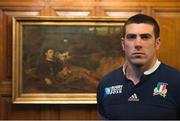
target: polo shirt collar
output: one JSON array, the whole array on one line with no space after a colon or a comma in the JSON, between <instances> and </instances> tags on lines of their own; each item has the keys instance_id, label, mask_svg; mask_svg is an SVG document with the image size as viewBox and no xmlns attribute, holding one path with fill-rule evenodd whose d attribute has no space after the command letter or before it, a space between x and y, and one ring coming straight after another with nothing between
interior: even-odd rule
<instances>
[{"instance_id":1,"label":"polo shirt collar","mask_svg":"<svg viewBox=\"0 0 180 121\"><path fill-rule=\"evenodd\" d=\"M144 75L148 75L154 72L154 70L155 72L157 68L158 68L161 63L158 59L157 59L155 64L153 65L154 66L144 72ZM125 73L127 66L125 63L123 66L123 70L124 76L126 72Z\"/></svg>"}]
</instances>

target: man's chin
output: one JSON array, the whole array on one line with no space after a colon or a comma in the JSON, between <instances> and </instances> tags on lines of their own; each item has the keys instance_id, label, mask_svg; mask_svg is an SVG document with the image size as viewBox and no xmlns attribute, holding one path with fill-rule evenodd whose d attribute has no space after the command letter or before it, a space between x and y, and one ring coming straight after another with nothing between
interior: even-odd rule
<instances>
[{"instance_id":1,"label":"man's chin","mask_svg":"<svg viewBox=\"0 0 180 121\"><path fill-rule=\"evenodd\" d=\"M133 60L130 62L134 65L139 67L140 66L146 65L144 64L146 63L145 60L135 59L136 60Z\"/></svg>"}]
</instances>

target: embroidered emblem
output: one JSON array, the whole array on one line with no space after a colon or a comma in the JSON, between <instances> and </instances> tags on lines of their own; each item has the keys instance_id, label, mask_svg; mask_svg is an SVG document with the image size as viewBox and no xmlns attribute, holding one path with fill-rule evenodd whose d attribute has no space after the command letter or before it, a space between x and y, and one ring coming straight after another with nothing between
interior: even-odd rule
<instances>
[{"instance_id":1,"label":"embroidered emblem","mask_svg":"<svg viewBox=\"0 0 180 121\"><path fill-rule=\"evenodd\" d=\"M115 85L117 86L106 87L104 91L104 96L115 94L118 94L122 93L122 89L123 85Z\"/></svg>"},{"instance_id":2,"label":"embroidered emblem","mask_svg":"<svg viewBox=\"0 0 180 121\"><path fill-rule=\"evenodd\" d=\"M139 101L139 99L136 94L135 92L134 94L129 97L128 101Z\"/></svg>"},{"instance_id":3,"label":"embroidered emblem","mask_svg":"<svg viewBox=\"0 0 180 121\"><path fill-rule=\"evenodd\" d=\"M167 89L166 88L168 84L166 83L160 82L159 81L157 85L154 89L154 91L153 96L158 95L163 96L165 98L167 93Z\"/></svg>"}]
</instances>

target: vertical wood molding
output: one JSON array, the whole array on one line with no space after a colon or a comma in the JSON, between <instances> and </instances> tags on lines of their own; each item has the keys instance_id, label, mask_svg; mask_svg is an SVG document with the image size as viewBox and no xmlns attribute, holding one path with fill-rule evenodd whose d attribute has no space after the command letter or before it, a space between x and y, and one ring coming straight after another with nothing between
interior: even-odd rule
<instances>
[{"instance_id":1,"label":"vertical wood molding","mask_svg":"<svg viewBox=\"0 0 180 121\"><path fill-rule=\"evenodd\" d=\"M0 26L1 24L0 29L0 57L1 55L0 60L0 80L3 80L4 78L5 73L4 69L6 68L5 63L5 58L6 60L5 56L6 58L5 54L6 55L5 49L6 45L5 40L4 34L5 35L3 30L5 26L4 27L3 20L3 12L0 8Z\"/></svg>"}]
</instances>

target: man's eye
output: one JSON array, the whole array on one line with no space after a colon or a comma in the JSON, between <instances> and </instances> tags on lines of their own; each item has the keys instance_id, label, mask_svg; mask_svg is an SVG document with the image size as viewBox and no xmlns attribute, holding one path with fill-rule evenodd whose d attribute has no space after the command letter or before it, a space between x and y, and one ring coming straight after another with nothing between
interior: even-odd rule
<instances>
[{"instance_id":1,"label":"man's eye","mask_svg":"<svg viewBox=\"0 0 180 121\"><path fill-rule=\"evenodd\" d=\"M136 39L136 35L134 34L129 34L125 37L129 40L131 40Z\"/></svg>"},{"instance_id":2,"label":"man's eye","mask_svg":"<svg viewBox=\"0 0 180 121\"><path fill-rule=\"evenodd\" d=\"M139 36L141 36L141 39L146 40L151 39L153 37L151 35L147 34L143 34Z\"/></svg>"}]
</instances>

